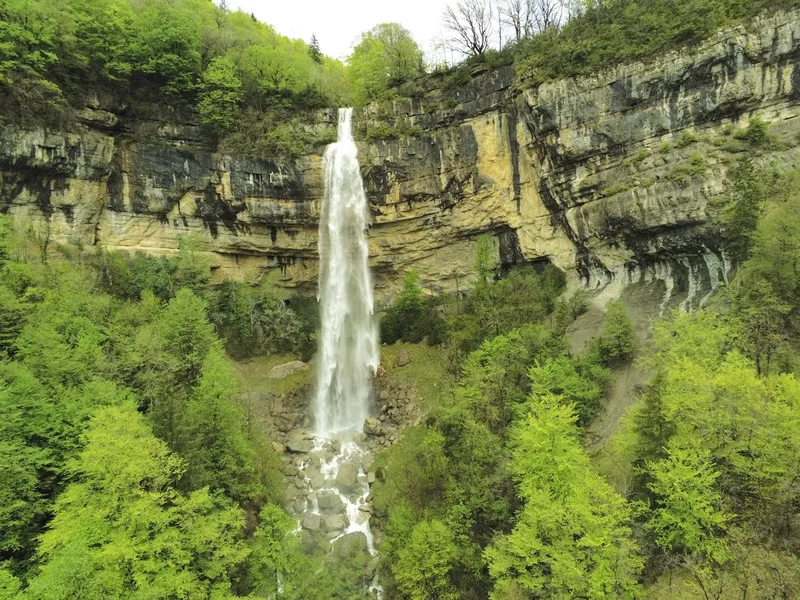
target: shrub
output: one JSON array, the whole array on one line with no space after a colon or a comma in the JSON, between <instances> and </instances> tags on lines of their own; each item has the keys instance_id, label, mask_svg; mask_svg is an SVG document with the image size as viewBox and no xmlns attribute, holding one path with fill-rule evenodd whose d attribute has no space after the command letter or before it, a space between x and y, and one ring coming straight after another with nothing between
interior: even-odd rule
<instances>
[{"instance_id":1,"label":"shrub","mask_svg":"<svg viewBox=\"0 0 800 600\"><path fill-rule=\"evenodd\" d=\"M609 364L618 361L626 360L631 358L636 349L636 344L633 327L624 304L618 300L610 304L607 313L602 334L598 341L598 348L603 362Z\"/></svg>"},{"instance_id":2,"label":"shrub","mask_svg":"<svg viewBox=\"0 0 800 600\"><path fill-rule=\"evenodd\" d=\"M394 343L401 340L406 342L417 343L426 338L430 345L440 344L444 338L444 322L436 311L435 301L423 299L418 272L410 271L404 278L402 291L400 295L386 312L381 322L381 338L384 343Z\"/></svg>"}]
</instances>

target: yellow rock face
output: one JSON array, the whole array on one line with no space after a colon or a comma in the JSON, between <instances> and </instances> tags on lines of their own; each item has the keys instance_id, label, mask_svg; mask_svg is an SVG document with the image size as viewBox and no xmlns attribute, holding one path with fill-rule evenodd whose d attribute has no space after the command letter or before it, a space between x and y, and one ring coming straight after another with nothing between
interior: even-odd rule
<instances>
[{"instance_id":1,"label":"yellow rock face","mask_svg":"<svg viewBox=\"0 0 800 600\"><path fill-rule=\"evenodd\" d=\"M493 235L500 263L550 262L567 271L571 285L607 286L619 290L640 280L711 286L724 275L725 261L713 219L715 207L726 198L727 169L738 160L729 130L745 127L754 114L772 122L771 133L785 143L776 160L792 163L797 155L799 84L792 58L800 48L800 13L776 14L749 27L729 29L688 54L672 53L651 62L619 66L593 76L528 86L510 68L482 76L456 92L441 92L432 102L407 100L359 109L354 119L365 126L406 121L422 134L360 144L360 160L373 218L368 240L379 300L391 297L406 271L417 269L426 288L433 293L469 288L472 282L475 241L483 232ZM207 151L194 142L191 126L163 123L154 130L163 138L158 144L135 135L122 140L101 130L117 124L116 116L98 109L82 113L83 131L68 134L7 128L0 137L0 207L48 229L52 240L163 254L174 252L182 235L196 235L215 268L215 277L254 280L277 269L282 286L314 291L317 273L317 228L323 191L322 156L313 155L295 159L226 155Z\"/></svg>"}]
</instances>

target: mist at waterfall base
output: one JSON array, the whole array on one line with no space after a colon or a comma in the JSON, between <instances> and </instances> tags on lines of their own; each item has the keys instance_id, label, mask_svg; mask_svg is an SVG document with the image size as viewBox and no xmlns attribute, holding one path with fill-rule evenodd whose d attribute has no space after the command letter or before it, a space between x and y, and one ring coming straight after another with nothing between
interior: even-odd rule
<instances>
[{"instance_id":1,"label":"mist at waterfall base","mask_svg":"<svg viewBox=\"0 0 800 600\"><path fill-rule=\"evenodd\" d=\"M374 556L375 552L369 521L370 516L367 502L369 491L367 472L372 461L371 455L360 442L365 438L362 429L369 412L373 378L379 364L378 328L373 311L373 286L369 269L366 231L369 221L367 203L351 129L352 109L339 109L338 140L327 147L324 157L325 192L321 213L319 236L320 271L318 300L320 304L321 326L318 343L316 394L314 401L315 434L313 448L301 468L308 491L303 520L326 524L321 529L333 543L347 534L364 534L368 553ZM342 514L325 512L333 500L344 509ZM375 576L369 590L379 598L382 592Z\"/></svg>"}]
</instances>

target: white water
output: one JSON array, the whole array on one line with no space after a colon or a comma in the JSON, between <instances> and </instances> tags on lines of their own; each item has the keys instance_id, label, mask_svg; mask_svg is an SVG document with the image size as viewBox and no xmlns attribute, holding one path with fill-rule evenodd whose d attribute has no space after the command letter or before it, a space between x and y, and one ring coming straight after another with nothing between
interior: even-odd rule
<instances>
[{"instance_id":1,"label":"white water","mask_svg":"<svg viewBox=\"0 0 800 600\"><path fill-rule=\"evenodd\" d=\"M319 232L320 271L319 278L319 299L321 307L321 329L315 404L316 429L319 436L325 438L351 430L359 431L368 415L372 378L379 364L378 333L373 313L373 288L368 263L368 246L365 232L368 225L368 212L355 145L351 130L352 109L339 109L338 141L328 146L324 156L325 190Z\"/></svg>"},{"instance_id":2,"label":"white water","mask_svg":"<svg viewBox=\"0 0 800 600\"><path fill-rule=\"evenodd\" d=\"M318 499L337 495L344 507L344 529L325 527L332 543L346 534L360 533L365 536L368 553L375 555L367 502L369 487L364 466L368 452L357 444L368 412L373 378L379 364L379 343L377 325L373 312L373 286L368 264L368 246L366 232L369 223L368 208L351 128L352 109L339 109L338 140L327 147L324 157L325 189L320 221L319 238L320 269L318 298L321 312L321 325L314 410L316 426L315 446L309 458L321 476L321 485L311 490L306 510L324 517ZM358 474L354 485L341 490L336 480L344 464L357 466ZM376 577L369 589L379 598L383 594ZM309 488L314 488L305 463L301 468Z\"/></svg>"}]
</instances>

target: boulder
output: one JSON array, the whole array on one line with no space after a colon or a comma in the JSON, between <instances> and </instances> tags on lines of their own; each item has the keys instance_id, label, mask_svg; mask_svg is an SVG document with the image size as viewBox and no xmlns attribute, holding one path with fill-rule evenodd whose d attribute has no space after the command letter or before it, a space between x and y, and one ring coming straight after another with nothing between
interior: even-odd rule
<instances>
[{"instance_id":1,"label":"boulder","mask_svg":"<svg viewBox=\"0 0 800 600\"><path fill-rule=\"evenodd\" d=\"M321 522L321 531L330 533L342 531L346 526L345 518L342 515L334 514L323 516Z\"/></svg>"},{"instance_id":2,"label":"boulder","mask_svg":"<svg viewBox=\"0 0 800 600\"><path fill-rule=\"evenodd\" d=\"M318 472L315 472L309 475L309 484L312 489L320 489L324 484L324 478L322 474Z\"/></svg>"},{"instance_id":3,"label":"boulder","mask_svg":"<svg viewBox=\"0 0 800 600\"><path fill-rule=\"evenodd\" d=\"M401 350L398 354L395 360L395 365L398 367L402 367L407 365L411 362L409 354L406 350Z\"/></svg>"},{"instance_id":4,"label":"boulder","mask_svg":"<svg viewBox=\"0 0 800 600\"><path fill-rule=\"evenodd\" d=\"M333 552L336 557L340 559L350 558L356 556L364 557L364 562L366 567L366 558L368 551L367 539L364 533L360 532L353 532L343 536L336 541L333 546Z\"/></svg>"},{"instance_id":5,"label":"boulder","mask_svg":"<svg viewBox=\"0 0 800 600\"><path fill-rule=\"evenodd\" d=\"M371 484L375 483L376 479L376 474L373 472L368 472L367 475L367 484Z\"/></svg>"},{"instance_id":6,"label":"boulder","mask_svg":"<svg viewBox=\"0 0 800 600\"><path fill-rule=\"evenodd\" d=\"M358 483L357 479L358 475L358 468L355 464L349 463L342 463L339 467L336 477L336 486L343 492L349 492L353 490L357 487Z\"/></svg>"},{"instance_id":7,"label":"boulder","mask_svg":"<svg viewBox=\"0 0 800 600\"><path fill-rule=\"evenodd\" d=\"M309 440L295 438L288 440L285 447L289 452L296 453L306 453L310 452L313 447L313 441Z\"/></svg>"},{"instance_id":8,"label":"boulder","mask_svg":"<svg viewBox=\"0 0 800 600\"><path fill-rule=\"evenodd\" d=\"M380 420L376 418L367 418L364 424L363 431L367 436L377 436L382 435L382 428Z\"/></svg>"},{"instance_id":9,"label":"boulder","mask_svg":"<svg viewBox=\"0 0 800 600\"><path fill-rule=\"evenodd\" d=\"M304 371L309 369L309 364L297 360L274 366L267 374L267 378L272 379L283 379L299 371Z\"/></svg>"},{"instance_id":10,"label":"boulder","mask_svg":"<svg viewBox=\"0 0 800 600\"><path fill-rule=\"evenodd\" d=\"M319 509L329 512L342 512L344 508L344 503L339 495L333 491L325 491L318 494L317 498Z\"/></svg>"},{"instance_id":11,"label":"boulder","mask_svg":"<svg viewBox=\"0 0 800 600\"><path fill-rule=\"evenodd\" d=\"M303 528L310 531L316 531L320 529L321 522L321 518L319 514L311 513L309 512L304 515L302 523Z\"/></svg>"}]
</instances>

